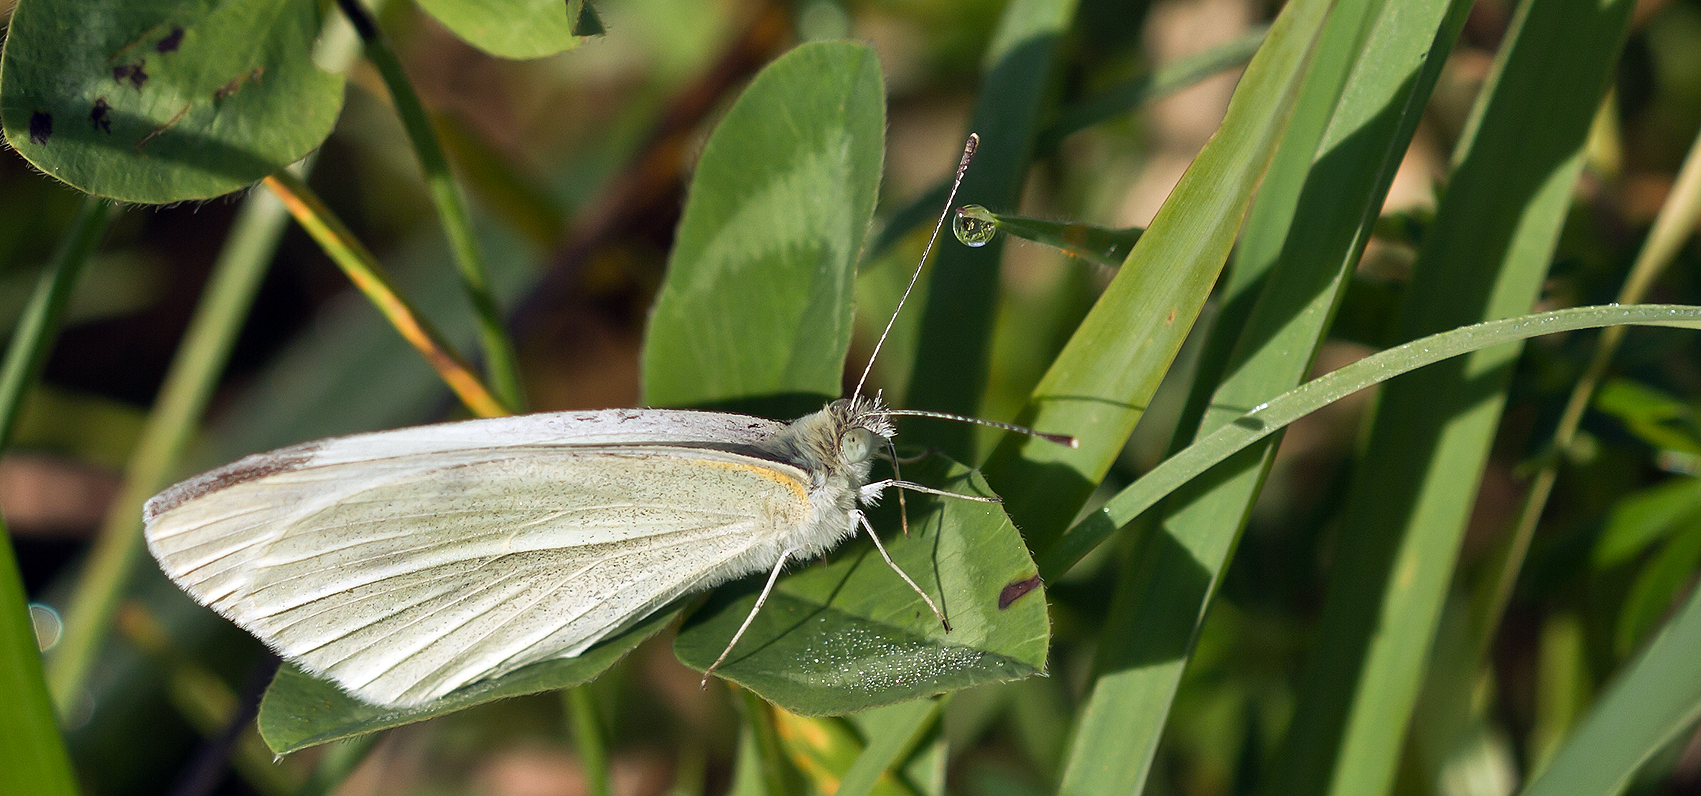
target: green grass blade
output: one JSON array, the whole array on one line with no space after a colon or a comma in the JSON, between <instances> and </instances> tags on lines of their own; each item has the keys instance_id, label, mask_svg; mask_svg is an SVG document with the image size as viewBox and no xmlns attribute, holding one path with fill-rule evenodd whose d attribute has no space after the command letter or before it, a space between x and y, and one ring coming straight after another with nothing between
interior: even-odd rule
<instances>
[{"instance_id":1,"label":"green grass blade","mask_svg":"<svg viewBox=\"0 0 1701 796\"><path fill-rule=\"evenodd\" d=\"M1613 325L1638 325L1701 329L1701 307L1677 305L1603 306L1567 309L1487 322L1427 337L1375 354L1324 375L1250 410L1161 463L1076 524L1052 548L1039 555L1040 573L1047 581L1061 576L1111 535L1184 484L1235 453L1312 412L1360 390L1414 370L1472 352L1541 335Z\"/></svg>"},{"instance_id":2,"label":"green grass blade","mask_svg":"<svg viewBox=\"0 0 1701 796\"><path fill-rule=\"evenodd\" d=\"M1299 384L1322 342L1339 295L1361 251L1469 3L1435 0L1386 12L1380 3L1340 3L1332 15L1321 46L1325 51L1372 52L1375 58L1360 60L1348 83L1349 59L1318 59L1297 113L1333 119L1326 130L1316 119L1296 120L1282 146L1305 154L1288 165L1280 154L1258 202L1297 202L1297 211L1264 228L1280 233L1244 236L1236 265L1269 261L1264 288L1230 357L1230 374L1211 399L1200 433L1206 434L1233 420L1233 408L1255 405ZM1206 611L1262 485L1280 435L1256 443L1171 496L1165 515L1124 570L1098 651L1098 673L1078 720L1063 779L1062 793L1138 792L1142 787ZM1303 191L1290 179L1273 179L1284 164L1306 176ZM1254 290L1261 281L1236 272L1237 281Z\"/></svg>"},{"instance_id":3,"label":"green grass blade","mask_svg":"<svg viewBox=\"0 0 1701 796\"><path fill-rule=\"evenodd\" d=\"M579 757L589 796L611 796L606 737L602 725L596 697L587 684L564 690L562 696L569 715L574 748Z\"/></svg>"},{"instance_id":4,"label":"green grass blade","mask_svg":"<svg viewBox=\"0 0 1701 796\"><path fill-rule=\"evenodd\" d=\"M10 789L46 796L68 796L79 792L47 687L22 579L4 522L0 522L0 686L9 696L0 702L0 768ZM6 448L16 424L24 394L37 378L51 346L64 309L79 275L114 217L111 203L89 195L83 202L53 262L46 268L11 340L0 373L0 452Z\"/></svg>"},{"instance_id":5,"label":"green grass blade","mask_svg":"<svg viewBox=\"0 0 1701 796\"><path fill-rule=\"evenodd\" d=\"M1522 791L1523 796L1615 796L1623 791L1642 763L1701 719L1701 593L1697 589L1649 645L1619 676L1588 714L1576 732L1563 745L1545 770Z\"/></svg>"},{"instance_id":6,"label":"green grass blade","mask_svg":"<svg viewBox=\"0 0 1701 796\"><path fill-rule=\"evenodd\" d=\"M917 743L938 718L944 702L943 697L913 701L878 709L868 719L871 726L879 727L879 731L869 737L867 746L845 773L834 796L866 796L872 792L881 775L897 766L915 747Z\"/></svg>"},{"instance_id":7,"label":"green grass blade","mask_svg":"<svg viewBox=\"0 0 1701 796\"><path fill-rule=\"evenodd\" d=\"M1382 794L1390 788L1465 527L1521 345L1484 350L1385 386L1372 430L1342 516L1340 541L1313 658L1302 677L1296 714L1272 778L1272 791L1288 794ZM1632 3L1578 1L1522 3L1455 158L1454 170L1409 285L1401 335L1406 340L1461 325L1526 313L1539 294L1580 167L1586 134L1619 53Z\"/></svg>"},{"instance_id":8,"label":"green grass blade","mask_svg":"<svg viewBox=\"0 0 1701 796\"><path fill-rule=\"evenodd\" d=\"M1037 124L1049 94L1063 35L1074 14L1077 0L1016 0L1006 7L984 61L985 70L970 128L981 137L979 151L962 184L958 199L1003 211L1015 206L1034 151ZM946 245L940 249L929 278L928 300L920 320L919 344L902 406L975 415L987 384L996 297L1003 246L997 241L980 249ZM974 429L966 424L919 424L907 437L912 444L930 445L959 460L973 462Z\"/></svg>"},{"instance_id":9,"label":"green grass blade","mask_svg":"<svg viewBox=\"0 0 1701 796\"><path fill-rule=\"evenodd\" d=\"M789 796L803 791L801 774L794 769L784 753L777 729L773 708L759 696L745 689L737 689L738 704L746 726L750 729L750 738L766 796Z\"/></svg>"},{"instance_id":10,"label":"green grass blade","mask_svg":"<svg viewBox=\"0 0 1701 796\"><path fill-rule=\"evenodd\" d=\"M1080 440L1079 450L1007 435L984 468L1032 548L1043 550L1052 542L1108 470L1172 362L1218 276L1257 186L1281 139L1331 2L1315 0L1288 4L1239 84L1220 129L1192 164L1127 260L1032 394L1018 421L1044 431L1071 434Z\"/></svg>"},{"instance_id":11,"label":"green grass blade","mask_svg":"<svg viewBox=\"0 0 1701 796\"><path fill-rule=\"evenodd\" d=\"M1040 134L1037 149L1041 152L1051 152L1065 138L1077 132L1128 113L1151 99L1171 94L1221 72L1247 64L1262 45L1268 31L1267 27L1258 27L1231 41L1164 65L1148 73L1111 87L1061 111L1057 119Z\"/></svg>"}]
</instances>

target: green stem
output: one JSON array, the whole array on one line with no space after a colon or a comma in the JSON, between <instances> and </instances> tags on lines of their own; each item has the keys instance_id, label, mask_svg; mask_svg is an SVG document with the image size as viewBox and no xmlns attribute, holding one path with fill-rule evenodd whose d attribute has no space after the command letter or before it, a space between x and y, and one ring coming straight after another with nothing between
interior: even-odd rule
<instances>
[{"instance_id":1,"label":"green stem","mask_svg":"<svg viewBox=\"0 0 1701 796\"><path fill-rule=\"evenodd\" d=\"M330 210L304 181L284 170L266 178L265 185L279 197L301 225L376 308L425 359L470 410L482 417L509 415L509 410L486 386L427 319L402 295L376 258Z\"/></svg>"},{"instance_id":2,"label":"green stem","mask_svg":"<svg viewBox=\"0 0 1701 796\"><path fill-rule=\"evenodd\" d=\"M751 724L757 747L757 756L760 761L764 785L769 796L788 796L795 791L790 786L789 765L783 750L770 707L766 701L747 689L736 688L745 718Z\"/></svg>"},{"instance_id":3,"label":"green stem","mask_svg":"<svg viewBox=\"0 0 1701 796\"><path fill-rule=\"evenodd\" d=\"M27 604L27 596L4 522L0 522L0 683L9 697L0 701L0 769L19 792L75 795L77 788L70 761L59 730L41 666L41 657ZM114 217L111 203L100 197L86 196L52 264L43 274L23 314L0 370L0 450L9 442L25 393L38 377L67 302L83 268Z\"/></svg>"},{"instance_id":4,"label":"green stem","mask_svg":"<svg viewBox=\"0 0 1701 796\"><path fill-rule=\"evenodd\" d=\"M245 203L220 254L208 284L125 471L124 485L108 512L67 609L63 639L48 660L48 679L53 698L63 713L81 694L143 547L141 514L144 501L172 482L183 453L201 420L289 217L282 206L268 194L256 193Z\"/></svg>"},{"instance_id":5,"label":"green stem","mask_svg":"<svg viewBox=\"0 0 1701 796\"><path fill-rule=\"evenodd\" d=\"M571 720L573 736L590 796L611 796L606 742L602 728L598 706L589 683L563 690L564 700Z\"/></svg>"},{"instance_id":6,"label":"green stem","mask_svg":"<svg viewBox=\"0 0 1701 796\"><path fill-rule=\"evenodd\" d=\"M386 734L374 732L360 735L329 745L313 773L296 790L294 796L325 796L333 792L371 752Z\"/></svg>"},{"instance_id":7,"label":"green stem","mask_svg":"<svg viewBox=\"0 0 1701 796\"><path fill-rule=\"evenodd\" d=\"M524 401L513 346L505 330L499 309L488 284L484 259L470 226L463 196L454 179L432 123L401 64L367 10L356 0L337 1L366 46L366 55L382 76L423 170L427 187L448 241L464 287L476 313L486 364L487 379L497 397L511 413L523 411Z\"/></svg>"}]
</instances>

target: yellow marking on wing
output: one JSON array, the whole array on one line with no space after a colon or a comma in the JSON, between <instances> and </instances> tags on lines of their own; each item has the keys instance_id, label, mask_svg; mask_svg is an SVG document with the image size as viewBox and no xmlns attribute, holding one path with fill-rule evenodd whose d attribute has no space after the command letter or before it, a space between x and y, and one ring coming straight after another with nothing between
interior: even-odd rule
<instances>
[{"instance_id":1,"label":"yellow marking on wing","mask_svg":"<svg viewBox=\"0 0 1701 796\"><path fill-rule=\"evenodd\" d=\"M704 458L697 461L730 470L749 472L788 488L801 503L808 504L809 500L806 486L799 480L776 469L734 461Z\"/></svg>"}]
</instances>

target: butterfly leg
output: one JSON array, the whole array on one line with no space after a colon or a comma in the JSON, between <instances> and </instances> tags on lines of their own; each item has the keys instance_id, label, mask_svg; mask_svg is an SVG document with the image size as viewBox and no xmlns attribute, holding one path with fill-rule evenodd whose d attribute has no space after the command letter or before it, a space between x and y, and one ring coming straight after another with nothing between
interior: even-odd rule
<instances>
[{"instance_id":1,"label":"butterfly leg","mask_svg":"<svg viewBox=\"0 0 1701 796\"><path fill-rule=\"evenodd\" d=\"M769 596L786 562L795 551L788 549L782 552L753 608L721 654L704 673L700 687L706 690L708 678L728 656L739 640L749 627Z\"/></svg>"},{"instance_id":2,"label":"butterfly leg","mask_svg":"<svg viewBox=\"0 0 1701 796\"><path fill-rule=\"evenodd\" d=\"M918 594L935 614L947 633L952 630L951 626L943 613L929 596L892 560L863 512L852 509L851 514L855 522L859 523L862 528L866 530L880 554L888 565Z\"/></svg>"},{"instance_id":3,"label":"butterfly leg","mask_svg":"<svg viewBox=\"0 0 1701 796\"><path fill-rule=\"evenodd\" d=\"M904 537L909 538L909 528L907 520L907 505L903 490L898 491L901 528ZM896 452L895 445L889 437L886 441L894 473L894 480L901 480L901 474L899 470L901 461Z\"/></svg>"}]
</instances>

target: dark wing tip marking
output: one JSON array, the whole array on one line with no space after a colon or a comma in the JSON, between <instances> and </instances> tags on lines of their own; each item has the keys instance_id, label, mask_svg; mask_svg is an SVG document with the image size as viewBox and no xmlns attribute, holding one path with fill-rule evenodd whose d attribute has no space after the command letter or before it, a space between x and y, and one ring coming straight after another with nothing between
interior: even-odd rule
<instances>
[{"instance_id":1,"label":"dark wing tip marking","mask_svg":"<svg viewBox=\"0 0 1701 796\"><path fill-rule=\"evenodd\" d=\"M181 482L156 495L147 502L144 509L144 521L150 525L160 516L192 500L244 483L260 479L275 474L299 469L311 459L323 443L314 441L249 456Z\"/></svg>"},{"instance_id":2,"label":"dark wing tip marking","mask_svg":"<svg viewBox=\"0 0 1701 796\"><path fill-rule=\"evenodd\" d=\"M998 610L1005 610L1017 600L1041 585L1041 577L1037 574L1031 577L1013 582L1002 588L998 600Z\"/></svg>"}]
</instances>

